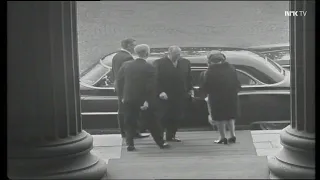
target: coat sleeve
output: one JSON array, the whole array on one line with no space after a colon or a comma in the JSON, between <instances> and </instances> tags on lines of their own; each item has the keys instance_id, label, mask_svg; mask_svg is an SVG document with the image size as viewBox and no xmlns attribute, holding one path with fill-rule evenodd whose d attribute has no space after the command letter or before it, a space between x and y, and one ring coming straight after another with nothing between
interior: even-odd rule
<instances>
[{"instance_id":1,"label":"coat sleeve","mask_svg":"<svg viewBox=\"0 0 320 180\"><path fill-rule=\"evenodd\" d=\"M236 69L233 67L232 67L234 74L235 79L235 83L237 91L238 92L240 92L242 88L241 86L241 82L239 80Z\"/></svg>"},{"instance_id":2,"label":"coat sleeve","mask_svg":"<svg viewBox=\"0 0 320 180\"><path fill-rule=\"evenodd\" d=\"M204 71L200 73L199 80L199 92L201 97L205 98L207 96L208 92L206 81L205 74L206 71Z\"/></svg>"},{"instance_id":3,"label":"coat sleeve","mask_svg":"<svg viewBox=\"0 0 320 180\"><path fill-rule=\"evenodd\" d=\"M120 59L116 61L113 59L112 62L113 60L112 64L112 68L115 80L116 78L117 80L117 76L120 69L123 64L128 61L133 60L132 56L127 56L126 58L122 59Z\"/></svg>"},{"instance_id":4,"label":"coat sleeve","mask_svg":"<svg viewBox=\"0 0 320 180\"><path fill-rule=\"evenodd\" d=\"M153 103L151 102L153 102L155 97L156 97L156 68L148 64L147 67L146 75L147 79L146 84L146 88L145 101Z\"/></svg>"},{"instance_id":5,"label":"coat sleeve","mask_svg":"<svg viewBox=\"0 0 320 180\"><path fill-rule=\"evenodd\" d=\"M189 91L193 89L193 84L191 70L191 64L188 60L188 68L187 83L187 87L188 89L187 90Z\"/></svg>"},{"instance_id":6,"label":"coat sleeve","mask_svg":"<svg viewBox=\"0 0 320 180\"><path fill-rule=\"evenodd\" d=\"M237 76L237 75L236 73L236 78L237 88L237 92L240 92L242 88L241 84Z\"/></svg>"},{"instance_id":7,"label":"coat sleeve","mask_svg":"<svg viewBox=\"0 0 320 180\"><path fill-rule=\"evenodd\" d=\"M126 66L124 63L124 65L120 67L119 71L116 77L117 77L115 81L115 85L116 91L120 99L122 99L123 95L124 84L125 82L124 83L125 79L125 70Z\"/></svg>"},{"instance_id":8,"label":"coat sleeve","mask_svg":"<svg viewBox=\"0 0 320 180\"><path fill-rule=\"evenodd\" d=\"M165 85L161 84L164 82L162 82L161 71L160 61L159 60L155 60L157 61L154 61L153 65L155 69L155 92L158 96L161 92L164 92L164 88L163 86Z\"/></svg>"}]
</instances>

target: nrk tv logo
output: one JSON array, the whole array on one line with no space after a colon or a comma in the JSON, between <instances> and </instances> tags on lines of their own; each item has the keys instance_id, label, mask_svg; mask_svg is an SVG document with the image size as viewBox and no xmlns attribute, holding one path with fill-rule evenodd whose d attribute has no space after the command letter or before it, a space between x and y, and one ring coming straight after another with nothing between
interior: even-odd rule
<instances>
[{"instance_id":1,"label":"nrk tv logo","mask_svg":"<svg viewBox=\"0 0 320 180\"><path fill-rule=\"evenodd\" d=\"M307 11L285 11L285 16L306 16L307 15Z\"/></svg>"}]
</instances>

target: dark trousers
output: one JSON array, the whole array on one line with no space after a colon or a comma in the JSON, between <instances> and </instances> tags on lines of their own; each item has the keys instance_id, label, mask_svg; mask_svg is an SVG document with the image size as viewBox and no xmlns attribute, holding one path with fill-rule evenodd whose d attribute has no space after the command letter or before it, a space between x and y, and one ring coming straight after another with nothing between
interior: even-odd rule
<instances>
[{"instance_id":1,"label":"dark trousers","mask_svg":"<svg viewBox=\"0 0 320 180\"><path fill-rule=\"evenodd\" d=\"M119 98L118 101L118 113L117 118L118 122L118 126L120 130L120 133L123 135L125 135L125 125L124 121L125 121L124 119L123 104ZM139 126L140 127L144 128L145 124L142 122L139 121L137 122L138 126L137 124L136 134L139 134L139 128L140 130Z\"/></svg>"},{"instance_id":2,"label":"dark trousers","mask_svg":"<svg viewBox=\"0 0 320 180\"><path fill-rule=\"evenodd\" d=\"M123 104L119 98L118 101L118 116L117 114L118 125L120 129L120 133L123 135L125 135L124 119Z\"/></svg>"},{"instance_id":3,"label":"dark trousers","mask_svg":"<svg viewBox=\"0 0 320 180\"><path fill-rule=\"evenodd\" d=\"M160 100L160 105L159 109L160 111L158 114L158 118L159 118L163 128L162 134L163 134L165 130L166 134L166 139L168 140L176 137L176 133L178 130L179 124L183 117L184 105L183 106L184 100L170 100L172 101L166 100Z\"/></svg>"},{"instance_id":4,"label":"dark trousers","mask_svg":"<svg viewBox=\"0 0 320 180\"><path fill-rule=\"evenodd\" d=\"M146 121L145 124L150 133L157 145L161 146L164 142L162 134L162 129L160 124L157 120L154 115L154 111L152 109L148 109L143 111L140 109L141 105L141 103L133 102L125 102L123 105L124 110L124 114L126 134L126 141L127 145L135 146L134 145L134 137L135 135L139 117L142 116L141 120L142 119Z\"/></svg>"}]
</instances>

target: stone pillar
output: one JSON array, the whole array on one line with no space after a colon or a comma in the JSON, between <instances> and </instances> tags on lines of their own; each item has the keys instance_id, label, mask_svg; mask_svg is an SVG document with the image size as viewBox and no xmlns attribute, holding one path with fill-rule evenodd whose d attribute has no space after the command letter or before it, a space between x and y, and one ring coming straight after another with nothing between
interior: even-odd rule
<instances>
[{"instance_id":1,"label":"stone pillar","mask_svg":"<svg viewBox=\"0 0 320 180\"><path fill-rule=\"evenodd\" d=\"M269 157L268 162L271 179L315 179L315 1L299 0L295 1L290 1L290 10L295 11L307 11L306 16L290 16L290 22L291 70L291 123L289 126L282 130L280 137L283 148L275 157Z\"/></svg>"},{"instance_id":2,"label":"stone pillar","mask_svg":"<svg viewBox=\"0 0 320 180\"><path fill-rule=\"evenodd\" d=\"M9 179L101 179L106 173L106 163L90 153L93 146L93 139L89 134L82 130L80 110L79 79L77 44L76 2L72 1L10 1L8 5L8 92L7 100L8 106L8 175Z\"/></svg>"}]
</instances>

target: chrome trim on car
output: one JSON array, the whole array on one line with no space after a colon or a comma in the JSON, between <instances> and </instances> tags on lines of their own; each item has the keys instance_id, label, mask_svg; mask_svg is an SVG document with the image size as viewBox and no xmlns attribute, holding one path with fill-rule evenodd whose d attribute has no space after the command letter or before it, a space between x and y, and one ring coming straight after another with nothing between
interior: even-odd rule
<instances>
[{"instance_id":1,"label":"chrome trim on car","mask_svg":"<svg viewBox=\"0 0 320 180\"><path fill-rule=\"evenodd\" d=\"M80 85L84 86L88 88L97 89L106 89L115 90L115 88L113 87L97 87L90 85L89 85L85 83L80 81Z\"/></svg>"},{"instance_id":2,"label":"chrome trim on car","mask_svg":"<svg viewBox=\"0 0 320 180\"><path fill-rule=\"evenodd\" d=\"M209 67L205 66L202 66L198 67L191 67L191 69L207 69Z\"/></svg>"},{"instance_id":3,"label":"chrome trim on car","mask_svg":"<svg viewBox=\"0 0 320 180\"><path fill-rule=\"evenodd\" d=\"M276 44L268 44L264 45L252 46L246 48L251 49L259 49L264 48L262 49L269 48L275 48L288 47L289 49L290 45L289 43L278 43Z\"/></svg>"},{"instance_id":4,"label":"chrome trim on car","mask_svg":"<svg viewBox=\"0 0 320 180\"><path fill-rule=\"evenodd\" d=\"M118 97L116 96L84 96L84 100L118 100Z\"/></svg>"},{"instance_id":5,"label":"chrome trim on car","mask_svg":"<svg viewBox=\"0 0 320 180\"><path fill-rule=\"evenodd\" d=\"M288 120L280 120L278 121L260 121L252 122L251 125L255 124L268 123L280 124L281 122L281 124L284 123L289 123L292 121Z\"/></svg>"},{"instance_id":6,"label":"chrome trim on car","mask_svg":"<svg viewBox=\"0 0 320 180\"><path fill-rule=\"evenodd\" d=\"M117 112L82 112L81 115L116 115L119 113Z\"/></svg>"},{"instance_id":7,"label":"chrome trim on car","mask_svg":"<svg viewBox=\"0 0 320 180\"><path fill-rule=\"evenodd\" d=\"M285 90L262 90L260 91L243 92L239 92L238 94L240 95L255 94L290 94L290 91L288 90L289 91ZM201 87L197 86L192 87L195 89L199 89ZM257 87L255 86L245 86L248 87Z\"/></svg>"},{"instance_id":8,"label":"chrome trim on car","mask_svg":"<svg viewBox=\"0 0 320 180\"><path fill-rule=\"evenodd\" d=\"M239 92L238 95L269 95L273 94L290 95L290 91L255 91L253 92Z\"/></svg>"},{"instance_id":9,"label":"chrome trim on car","mask_svg":"<svg viewBox=\"0 0 320 180\"><path fill-rule=\"evenodd\" d=\"M277 50L263 51L258 53L262 54L266 53L279 52L287 51L290 49L280 49L278 50L277 48Z\"/></svg>"}]
</instances>

